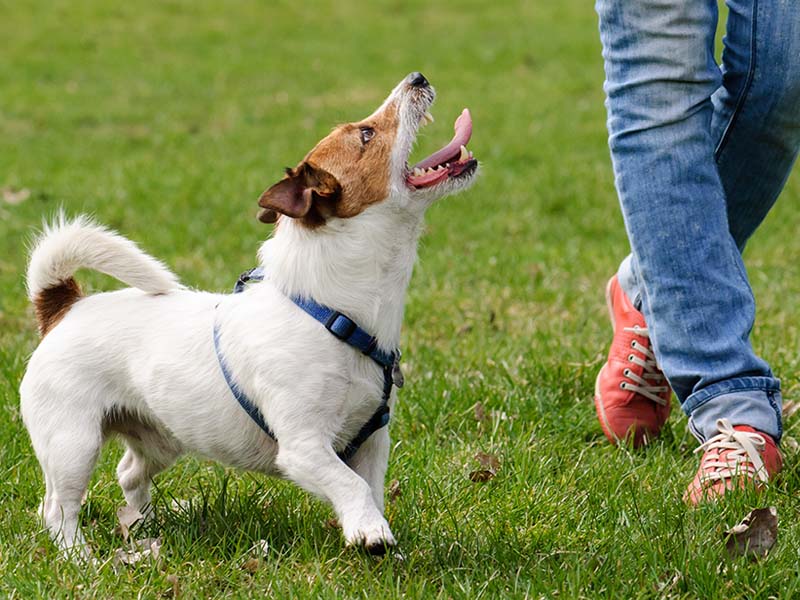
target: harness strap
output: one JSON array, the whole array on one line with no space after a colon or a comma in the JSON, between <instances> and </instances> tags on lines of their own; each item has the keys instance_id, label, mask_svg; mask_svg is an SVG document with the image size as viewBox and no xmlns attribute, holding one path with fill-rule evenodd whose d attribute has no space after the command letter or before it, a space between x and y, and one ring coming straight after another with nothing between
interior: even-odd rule
<instances>
[{"instance_id":1,"label":"harness strap","mask_svg":"<svg viewBox=\"0 0 800 600\"><path fill-rule=\"evenodd\" d=\"M348 461L371 435L388 424L390 417L389 401L392 386L403 387L403 380L399 365L401 351L386 352L377 348L377 340L360 327L351 319L338 311L329 308L310 299L300 298L290 298L296 305L323 325L338 339L357 349L381 366L384 377L384 383L381 403L376 411L343 450L337 454L341 460ZM225 380L232 393L241 406L250 417L269 437L277 442L277 438L269 427L257 406L253 404L236 383L221 353L219 342L219 328L215 322L213 333L215 352ZM234 287L234 293L241 293L250 281L262 281L264 277L263 267L256 267L240 275Z\"/></svg>"},{"instance_id":2,"label":"harness strap","mask_svg":"<svg viewBox=\"0 0 800 600\"><path fill-rule=\"evenodd\" d=\"M220 350L219 339L219 329L215 321L213 332L213 336L215 351L220 367L226 382L233 395L245 411L258 426L272 439L276 441L278 440L267 424L257 406L252 403L235 381Z\"/></svg>"},{"instance_id":3,"label":"harness strap","mask_svg":"<svg viewBox=\"0 0 800 600\"><path fill-rule=\"evenodd\" d=\"M393 366L396 359L397 352L388 353L378 349L376 339L358 326L353 320L341 313L318 303L311 299L303 298L292 298L293 302L308 314L321 323L337 338L360 351L384 368Z\"/></svg>"}]
</instances>

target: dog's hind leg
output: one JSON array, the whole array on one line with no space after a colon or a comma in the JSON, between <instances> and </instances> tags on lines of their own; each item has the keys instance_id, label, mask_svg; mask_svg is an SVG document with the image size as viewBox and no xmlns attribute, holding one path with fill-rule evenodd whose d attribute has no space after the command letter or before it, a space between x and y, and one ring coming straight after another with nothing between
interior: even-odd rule
<instances>
[{"instance_id":1,"label":"dog's hind leg","mask_svg":"<svg viewBox=\"0 0 800 600\"><path fill-rule=\"evenodd\" d=\"M317 432L296 435L293 439L281 438L276 464L290 479L302 487L329 500L336 512L348 545L362 545L372 553L383 553L388 546L393 546L395 542L388 524L375 502L370 485L338 458L331 445L320 441Z\"/></svg>"},{"instance_id":2,"label":"dog's hind leg","mask_svg":"<svg viewBox=\"0 0 800 600\"><path fill-rule=\"evenodd\" d=\"M118 481L128 505L139 511L147 518L152 517L151 494L150 490L153 477L166 468L172 463L176 455L169 460L162 460L143 453L129 445L117 468Z\"/></svg>"},{"instance_id":3,"label":"dog's hind leg","mask_svg":"<svg viewBox=\"0 0 800 600\"><path fill-rule=\"evenodd\" d=\"M58 429L46 440L40 439L35 430L31 430L31 438L45 476L46 492L40 511L43 520L52 537L65 553L79 559L87 559L91 556L88 546L79 526L79 515L82 499L85 493L102 444L102 435L99 423L95 429L83 423L65 423L61 421Z\"/></svg>"},{"instance_id":4,"label":"dog's hind leg","mask_svg":"<svg viewBox=\"0 0 800 600\"><path fill-rule=\"evenodd\" d=\"M117 477L128 505L139 511L147 518L152 517L151 494L150 490L153 477L171 465L180 453L180 449L174 441L162 435L152 427L139 422L127 422L122 436L126 445L126 450L117 468Z\"/></svg>"}]
</instances>

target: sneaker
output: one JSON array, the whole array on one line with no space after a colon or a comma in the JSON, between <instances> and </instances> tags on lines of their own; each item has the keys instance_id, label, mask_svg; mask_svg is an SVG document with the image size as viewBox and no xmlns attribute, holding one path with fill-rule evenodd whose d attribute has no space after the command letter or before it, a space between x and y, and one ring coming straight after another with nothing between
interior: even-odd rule
<instances>
[{"instance_id":1,"label":"sneaker","mask_svg":"<svg viewBox=\"0 0 800 600\"><path fill-rule=\"evenodd\" d=\"M743 425L732 426L728 419L719 419L716 425L720 433L701 445L695 452L704 452L698 472L686 492L683 500L692 505L696 505L703 501L714 500L722 496L729 490L752 484L758 489L762 489L767 482L778 474L782 467L782 455L773 437Z\"/></svg>"},{"instance_id":2,"label":"sneaker","mask_svg":"<svg viewBox=\"0 0 800 600\"><path fill-rule=\"evenodd\" d=\"M651 348L649 334L643 315L635 308L622 289L615 274L609 281L606 290L606 298L614 334L607 361L600 370L596 380L594 400L599 421L607 438L615 445L620 440L632 441L634 447L640 447L659 434L670 413L670 400L672 392L663 373L659 368Z\"/></svg>"}]
</instances>

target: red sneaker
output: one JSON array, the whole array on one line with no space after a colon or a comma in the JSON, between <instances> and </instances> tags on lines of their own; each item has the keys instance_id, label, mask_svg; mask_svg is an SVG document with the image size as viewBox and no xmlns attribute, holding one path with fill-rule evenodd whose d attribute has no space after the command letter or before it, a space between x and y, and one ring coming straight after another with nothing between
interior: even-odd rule
<instances>
[{"instance_id":1,"label":"red sneaker","mask_svg":"<svg viewBox=\"0 0 800 600\"><path fill-rule=\"evenodd\" d=\"M648 331L642 313L636 310L622 289L615 274L609 281L606 290L606 298L614 334L607 361L601 369L596 380L594 400L598 417L606 437L614 444L621 440L632 440L634 447L639 447L658 434L670 413L671 390L652 353Z\"/></svg>"},{"instance_id":2,"label":"red sneaker","mask_svg":"<svg viewBox=\"0 0 800 600\"><path fill-rule=\"evenodd\" d=\"M729 490L753 485L758 489L762 489L767 482L778 474L782 467L782 455L773 437L743 425L732 426L728 419L721 419L716 422L720 433L701 445L695 452L704 451L697 474L684 495L684 501L695 506L703 501L714 500L722 496Z\"/></svg>"}]
</instances>

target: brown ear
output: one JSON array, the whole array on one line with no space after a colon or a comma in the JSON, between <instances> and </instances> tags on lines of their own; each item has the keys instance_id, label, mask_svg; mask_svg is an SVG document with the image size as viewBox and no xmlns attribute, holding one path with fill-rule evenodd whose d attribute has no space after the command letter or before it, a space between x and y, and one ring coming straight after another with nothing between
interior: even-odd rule
<instances>
[{"instance_id":1,"label":"brown ear","mask_svg":"<svg viewBox=\"0 0 800 600\"><path fill-rule=\"evenodd\" d=\"M262 193L257 204L263 209L258 216L260 221L266 223L274 223L278 217L278 213L294 218L304 217L311 209L312 189L304 188L299 177L291 174Z\"/></svg>"},{"instance_id":2,"label":"brown ear","mask_svg":"<svg viewBox=\"0 0 800 600\"><path fill-rule=\"evenodd\" d=\"M341 188L335 177L326 171L307 163L303 163L295 169L287 169L287 175L284 179L267 189L259 198L258 204L262 209L257 216L260 221L266 223L274 223L278 217L278 213L294 218L303 218L311 211L314 201L320 199L332 200L338 197Z\"/></svg>"}]
</instances>

